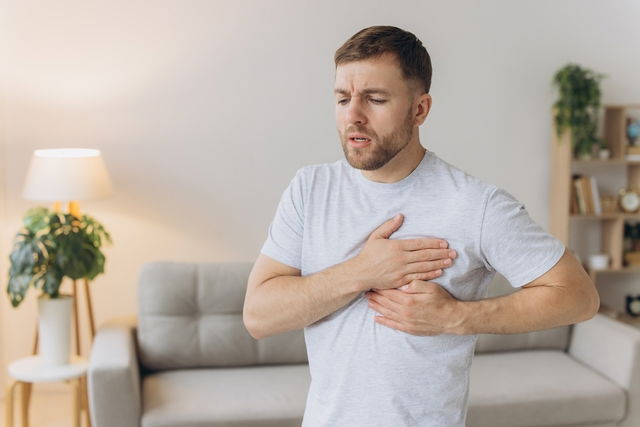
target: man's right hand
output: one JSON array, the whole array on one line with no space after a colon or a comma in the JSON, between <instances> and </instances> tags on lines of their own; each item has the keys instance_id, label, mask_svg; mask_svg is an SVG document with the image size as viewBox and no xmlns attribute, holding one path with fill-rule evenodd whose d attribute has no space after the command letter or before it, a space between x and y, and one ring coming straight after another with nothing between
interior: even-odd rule
<instances>
[{"instance_id":1,"label":"man's right hand","mask_svg":"<svg viewBox=\"0 0 640 427\"><path fill-rule=\"evenodd\" d=\"M455 250L448 249L448 243L442 239L432 238L398 239L390 240L389 237L402 225L404 218L400 213L384 223L371 233L361 252L349 261L355 279L362 285L362 290L375 289L389 289L398 288L409 283L414 280L428 281L440 276L443 268L450 267L457 254Z\"/></svg>"}]
</instances>

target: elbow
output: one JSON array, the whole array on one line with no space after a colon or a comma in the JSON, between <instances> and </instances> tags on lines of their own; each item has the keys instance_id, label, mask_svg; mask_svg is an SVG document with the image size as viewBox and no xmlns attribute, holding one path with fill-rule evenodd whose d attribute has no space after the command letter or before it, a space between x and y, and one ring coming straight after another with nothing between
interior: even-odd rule
<instances>
[{"instance_id":1,"label":"elbow","mask_svg":"<svg viewBox=\"0 0 640 427\"><path fill-rule=\"evenodd\" d=\"M592 318L598 313L600 306L600 298L596 288L594 284L589 280L590 284L587 288L588 290L582 298L584 302L584 307L582 311L582 315L580 321L584 321L588 320Z\"/></svg>"},{"instance_id":2,"label":"elbow","mask_svg":"<svg viewBox=\"0 0 640 427\"><path fill-rule=\"evenodd\" d=\"M243 323L246 329L251 336L253 338L257 340L264 338L264 334L260 330L259 326L259 322L252 316L250 316L249 311L245 305L243 312Z\"/></svg>"},{"instance_id":3,"label":"elbow","mask_svg":"<svg viewBox=\"0 0 640 427\"><path fill-rule=\"evenodd\" d=\"M592 318L599 312L600 306L600 299L599 295L597 291L594 286L591 298L591 305L588 318L587 320Z\"/></svg>"}]
</instances>

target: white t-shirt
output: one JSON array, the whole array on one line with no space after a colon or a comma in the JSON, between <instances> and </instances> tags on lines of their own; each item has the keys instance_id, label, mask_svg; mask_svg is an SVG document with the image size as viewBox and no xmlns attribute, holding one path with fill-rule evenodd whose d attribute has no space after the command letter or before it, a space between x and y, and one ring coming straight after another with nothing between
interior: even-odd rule
<instances>
[{"instance_id":1,"label":"white t-shirt","mask_svg":"<svg viewBox=\"0 0 640 427\"><path fill-rule=\"evenodd\" d=\"M497 270L516 288L541 276L558 262L565 250L564 245L546 232L531 219L523 205L507 192L473 177L441 160L434 152L427 151L417 168L403 180L393 183L377 183L367 179L344 160L305 167L299 170L283 194L261 252L278 261L301 270L303 276L315 273L356 256L373 230L398 213L405 214L404 224L390 237L394 239L433 237L445 239L459 255L443 275L434 280L459 300L476 300L485 298L488 284ZM303 423L303 427L463 427L465 423L470 367L477 335L459 336L445 334L433 337L414 336L376 323L374 317L377 313L368 307L367 300L363 293L345 306L304 329L311 379Z\"/></svg>"}]
</instances>

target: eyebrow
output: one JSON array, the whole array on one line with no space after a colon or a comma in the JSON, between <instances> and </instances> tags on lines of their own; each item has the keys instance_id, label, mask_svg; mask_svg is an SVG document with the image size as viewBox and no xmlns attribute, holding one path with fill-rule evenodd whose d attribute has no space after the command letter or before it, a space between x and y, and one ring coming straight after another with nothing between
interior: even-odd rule
<instances>
[{"instance_id":1,"label":"eyebrow","mask_svg":"<svg viewBox=\"0 0 640 427\"><path fill-rule=\"evenodd\" d=\"M380 88L367 88L369 89L365 89L360 92L362 95L366 95L377 94L385 96L390 96L390 92L384 89ZM346 89L338 88L337 87L334 91L335 94L348 95L349 93Z\"/></svg>"}]
</instances>

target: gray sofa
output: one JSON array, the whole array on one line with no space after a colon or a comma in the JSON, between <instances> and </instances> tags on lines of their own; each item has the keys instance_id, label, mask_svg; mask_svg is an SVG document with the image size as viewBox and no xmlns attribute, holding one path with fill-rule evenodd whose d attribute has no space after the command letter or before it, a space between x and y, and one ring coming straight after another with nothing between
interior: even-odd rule
<instances>
[{"instance_id":1,"label":"gray sofa","mask_svg":"<svg viewBox=\"0 0 640 427\"><path fill-rule=\"evenodd\" d=\"M144 265L139 276L139 310L137 321L113 322L100 328L93 345L88 376L90 409L94 427L251 427L256 426L279 427L300 426L309 382L303 333L296 331L255 341L245 329L242 320L242 310L247 279L251 268L250 263L183 263L157 262ZM640 331L600 315L576 326L518 335L484 335L480 337L472 367L467 427L589 426L593 427L640 426Z\"/></svg>"}]
</instances>

